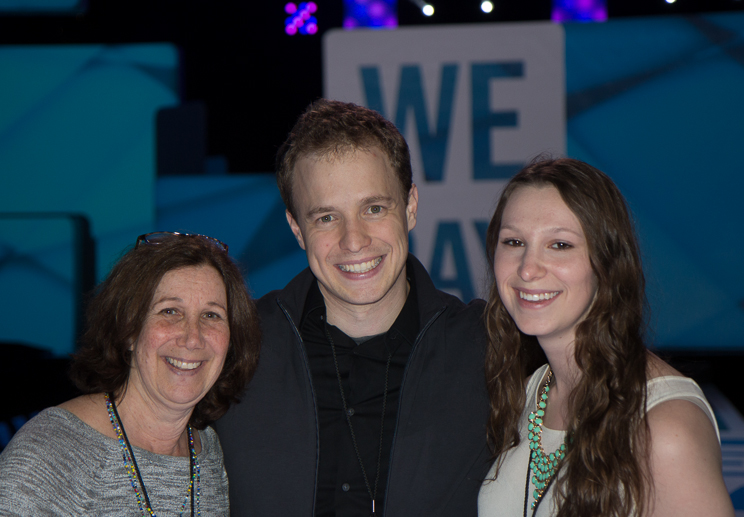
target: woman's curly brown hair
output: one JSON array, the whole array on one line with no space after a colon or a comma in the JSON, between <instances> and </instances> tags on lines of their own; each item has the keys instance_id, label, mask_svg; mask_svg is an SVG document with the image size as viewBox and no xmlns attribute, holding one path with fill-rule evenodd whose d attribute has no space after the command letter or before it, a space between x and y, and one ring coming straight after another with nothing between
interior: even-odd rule
<instances>
[{"instance_id":1,"label":"woman's curly brown hair","mask_svg":"<svg viewBox=\"0 0 744 517\"><path fill-rule=\"evenodd\" d=\"M520 171L505 187L489 226L487 236L487 251L492 273L503 213L512 193L523 187L554 187L580 222L588 243L590 263L597 280L597 293L589 312L576 329L574 357L581 375L569 398L568 432L572 438L555 487L558 516L616 516L643 515L652 489L648 463L649 433L645 415L647 354L642 335L646 310L645 283L637 240L624 198L610 178L597 169L579 160L564 158L535 161ZM519 422L525 403L524 380L535 368L535 357L542 355L537 340L520 332L504 306L493 282L486 311L486 324L489 340L486 363L487 384L492 408L488 427L489 439L496 458L519 443Z\"/></svg>"}]
</instances>

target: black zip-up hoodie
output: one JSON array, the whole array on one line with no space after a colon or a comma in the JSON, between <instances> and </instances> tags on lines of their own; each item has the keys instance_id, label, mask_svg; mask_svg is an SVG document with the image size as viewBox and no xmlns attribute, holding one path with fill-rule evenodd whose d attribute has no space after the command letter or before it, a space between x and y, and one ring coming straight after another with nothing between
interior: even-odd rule
<instances>
[{"instance_id":1,"label":"black zip-up hoodie","mask_svg":"<svg viewBox=\"0 0 744 517\"><path fill-rule=\"evenodd\" d=\"M486 424L489 408L484 376L485 332L483 323L484 301L476 300L466 305L457 298L436 289L425 269L415 257L409 255L406 274L415 276L421 329L411 352L401 388L396 432L391 454L384 517L477 517L477 493L490 465L490 457L486 442ZM304 347L298 330L307 293L315 278L310 270L306 268L282 290L268 293L257 302L263 336L258 368L240 403L232 407L216 426L222 444L230 486L231 514L237 516L264 517L313 517L315 503L318 444L318 422L311 375Z\"/></svg>"}]
</instances>

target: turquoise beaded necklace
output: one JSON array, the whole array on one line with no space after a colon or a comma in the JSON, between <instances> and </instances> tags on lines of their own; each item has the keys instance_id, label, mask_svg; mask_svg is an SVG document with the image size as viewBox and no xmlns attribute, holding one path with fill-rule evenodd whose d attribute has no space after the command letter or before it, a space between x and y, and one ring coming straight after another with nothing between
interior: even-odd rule
<instances>
[{"instance_id":1,"label":"turquoise beaded necklace","mask_svg":"<svg viewBox=\"0 0 744 517\"><path fill-rule=\"evenodd\" d=\"M530 459L528 473L528 481L530 470L532 474L532 482L535 487L532 495L534 499L531 505L531 509L535 509L541 500L561 461L565 457L566 447L565 439L557 450L547 455L542 446L542 426L548 399L548 394L553 376L552 369L549 368L547 379L541 391L537 404L536 410L530 413L528 417L528 435L530 451ZM525 506L527 497L525 493Z\"/></svg>"},{"instance_id":2,"label":"turquoise beaded necklace","mask_svg":"<svg viewBox=\"0 0 744 517\"><path fill-rule=\"evenodd\" d=\"M132 449L123 426L119 417L115 402L109 393L104 393L109 418L120 445L126 469L136 496L141 515L148 517L157 517L153 510ZM190 453L190 480L187 494L182 505L179 517L183 517L190 499L191 516L201 516L199 504L200 492L200 469L198 459L196 455L192 429L189 423L187 427ZM196 506L196 515L194 512Z\"/></svg>"}]
</instances>

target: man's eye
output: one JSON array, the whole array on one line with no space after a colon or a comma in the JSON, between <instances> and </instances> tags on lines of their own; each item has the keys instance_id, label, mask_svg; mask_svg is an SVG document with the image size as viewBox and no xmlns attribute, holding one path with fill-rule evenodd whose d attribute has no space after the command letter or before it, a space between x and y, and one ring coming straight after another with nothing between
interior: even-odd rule
<instances>
[{"instance_id":1,"label":"man's eye","mask_svg":"<svg viewBox=\"0 0 744 517\"><path fill-rule=\"evenodd\" d=\"M319 218L319 222L324 223L328 223L333 221L334 219L332 215L324 215Z\"/></svg>"},{"instance_id":2,"label":"man's eye","mask_svg":"<svg viewBox=\"0 0 744 517\"><path fill-rule=\"evenodd\" d=\"M375 214L381 213L383 209L381 206L377 205L373 206L372 205L369 209L369 212Z\"/></svg>"}]
</instances>

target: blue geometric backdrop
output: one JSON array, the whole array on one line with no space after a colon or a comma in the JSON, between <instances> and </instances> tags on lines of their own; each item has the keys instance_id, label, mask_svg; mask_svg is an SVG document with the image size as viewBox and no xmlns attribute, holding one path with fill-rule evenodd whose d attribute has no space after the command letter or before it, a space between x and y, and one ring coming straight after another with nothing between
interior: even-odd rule
<instances>
[{"instance_id":1,"label":"blue geometric backdrop","mask_svg":"<svg viewBox=\"0 0 744 517\"><path fill-rule=\"evenodd\" d=\"M115 46L93 45L19 46L0 47L0 178L0 313L0 340L22 342L65 355L74 349L73 315L79 298L75 275L76 236L68 220L81 216L87 220L95 246L97 269L92 276L102 278L132 238L152 227L155 220L155 117L159 109L178 104L178 52L171 44L140 44ZM17 217L19 213L35 215L25 219Z\"/></svg>"},{"instance_id":2,"label":"blue geometric backdrop","mask_svg":"<svg viewBox=\"0 0 744 517\"><path fill-rule=\"evenodd\" d=\"M605 24L566 25L568 154L589 162L608 173L615 180L632 205L641 235L656 344L678 348L744 348L744 222L744 164L741 157L744 137L744 14L735 14L614 20Z\"/></svg>"}]
</instances>

